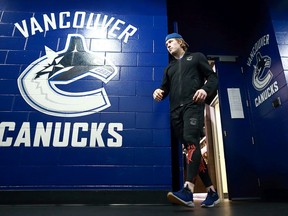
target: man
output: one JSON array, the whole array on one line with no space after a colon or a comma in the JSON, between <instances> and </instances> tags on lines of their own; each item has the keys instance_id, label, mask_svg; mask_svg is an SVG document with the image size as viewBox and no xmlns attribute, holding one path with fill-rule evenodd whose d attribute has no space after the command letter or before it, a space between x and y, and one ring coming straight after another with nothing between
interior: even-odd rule
<instances>
[{"instance_id":1,"label":"man","mask_svg":"<svg viewBox=\"0 0 288 216\"><path fill-rule=\"evenodd\" d=\"M202 207L212 207L220 202L219 197L212 183L209 175L207 166L201 154L200 143L200 138L204 123L204 114L205 102L210 96L214 96L217 91L218 85L218 79L216 74L212 69L208 62L207 58L200 52L194 53L187 52L188 45L179 33L173 33L167 35L165 39L165 43L168 51L174 58L166 68L164 74L161 86L153 92L153 97L156 101L160 101L169 95L170 105L170 116L172 132L177 136L179 140L185 147L187 151L186 166L187 174L183 189L177 192L169 192L167 196L170 202L190 207L194 207L193 198L193 194L196 178L198 173L207 190L207 197L201 204Z\"/></svg>"}]
</instances>

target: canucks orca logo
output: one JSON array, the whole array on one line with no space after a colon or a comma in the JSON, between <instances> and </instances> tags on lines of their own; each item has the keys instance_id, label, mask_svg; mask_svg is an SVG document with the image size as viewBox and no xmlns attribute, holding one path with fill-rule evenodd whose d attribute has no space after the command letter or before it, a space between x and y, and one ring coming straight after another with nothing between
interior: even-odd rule
<instances>
[{"instance_id":1,"label":"canucks orca logo","mask_svg":"<svg viewBox=\"0 0 288 216\"><path fill-rule=\"evenodd\" d=\"M98 112L110 107L110 103L102 83L108 83L117 73L116 67L106 58L89 51L86 47L84 37L77 34L68 34L66 45L64 50L56 52L45 46L46 55L36 60L27 67L21 74L18 79L18 87L22 96L29 105L35 109L43 113L54 116L59 116L72 117L88 115L93 113ZM89 80L92 85L87 85ZM72 93L71 89L75 90Z\"/></svg>"},{"instance_id":2,"label":"canucks orca logo","mask_svg":"<svg viewBox=\"0 0 288 216\"><path fill-rule=\"evenodd\" d=\"M266 69L266 68L270 68L271 64L271 58L268 56L262 56L260 52L259 51L256 55L256 65L254 65L254 69L253 74L252 83L255 89L259 91L263 90L269 84L272 79L273 75L270 69L268 71L266 74L264 73Z\"/></svg>"}]
</instances>

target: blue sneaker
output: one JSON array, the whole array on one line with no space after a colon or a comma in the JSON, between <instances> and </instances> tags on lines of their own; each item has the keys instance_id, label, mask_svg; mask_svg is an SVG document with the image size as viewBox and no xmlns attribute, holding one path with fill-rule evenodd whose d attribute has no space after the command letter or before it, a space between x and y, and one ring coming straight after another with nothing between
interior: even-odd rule
<instances>
[{"instance_id":1,"label":"blue sneaker","mask_svg":"<svg viewBox=\"0 0 288 216\"><path fill-rule=\"evenodd\" d=\"M169 192L167 195L168 200L173 203L188 207L194 207L193 198L193 193L187 188L189 187L184 187L184 188L177 192Z\"/></svg>"},{"instance_id":2,"label":"blue sneaker","mask_svg":"<svg viewBox=\"0 0 288 216\"><path fill-rule=\"evenodd\" d=\"M217 192L215 192L210 189L209 189L206 199L201 203L201 207L213 207L217 204L220 203L220 200L218 195Z\"/></svg>"}]
</instances>

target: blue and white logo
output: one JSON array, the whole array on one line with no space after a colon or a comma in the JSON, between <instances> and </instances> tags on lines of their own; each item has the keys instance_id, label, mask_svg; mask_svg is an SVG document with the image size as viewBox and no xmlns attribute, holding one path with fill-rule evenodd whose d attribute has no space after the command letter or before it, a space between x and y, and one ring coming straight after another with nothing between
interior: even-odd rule
<instances>
[{"instance_id":1,"label":"blue and white logo","mask_svg":"<svg viewBox=\"0 0 288 216\"><path fill-rule=\"evenodd\" d=\"M101 111L111 106L109 99L103 86L103 81L106 85L117 73L117 69L114 64L109 61L106 57L99 56L87 49L84 37L78 34L68 34L66 45L64 50L56 52L45 46L46 55L32 62L21 74L18 79L18 87L22 96L29 105L35 109L45 114L54 116L73 117L88 115ZM94 79L98 87L94 89L87 88L85 91L76 90L71 92L72 87L82 80L89 79L89 77Z\"/></svg>"},{"instance_id":2,"label":"blue and white logo","mask_svg":"<svg viewBox=\"0 0 288 216\"><path fill-rule=\"evenodd\" d=\"M256 90L261 91L267 87L271 81L273 77L273 75L270 69L271 63L271 59L268 55L262 56L260 52L257 52L256 57L256 63L254 66L254 68L252 82L253 85Z\"/></svg>"}]
</instances>

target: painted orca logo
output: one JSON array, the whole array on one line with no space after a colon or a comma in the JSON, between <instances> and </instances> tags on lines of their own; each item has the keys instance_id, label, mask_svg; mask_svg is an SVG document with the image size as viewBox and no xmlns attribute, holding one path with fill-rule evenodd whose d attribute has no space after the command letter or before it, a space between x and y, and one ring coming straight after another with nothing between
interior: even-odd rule
<instances>
[{"instance_id":1,"label":"painted orca logo","mask_svg":"<svg viewBox=\"0 0 288 216\"><path fill-rule=\"evenodd\" d=\"M253 74L252 83L255 89L259 91L263 90L266 86L267 87L272 79L273 75L270 69L266 74L264 72L266 68L270 68L271 64L271 58L268 56L262 56L260 52L259 51L256 55L256 65L254 65L254 69Z\"/></svg>"},{"instance_id":2,"label":"painted orca logo","mask_svg":"<svg viewBox=\"0 0 288 216\"><path fill-rule=\"evenodd\" d=\"M102 82L107 83L117 74L117 69L107 58L97 55L86 48L84 36L77 34L70 34L67 38L66 45L63 51L55 52L45 46L46 55L36 60L27 67L21 74L18 79L18 87L22 96L29 105L35 109L43 113L54 116L77 117L92 114L103 110L111 106ZM89 88L84 85L77 84L83 80L87 81L91 77L93 78L94 87L98 83L98 88ZM81 90L71 92L71 89L81 89ZM100 84L98 80L102 81Z\"/></svg>"}]
</instances>

